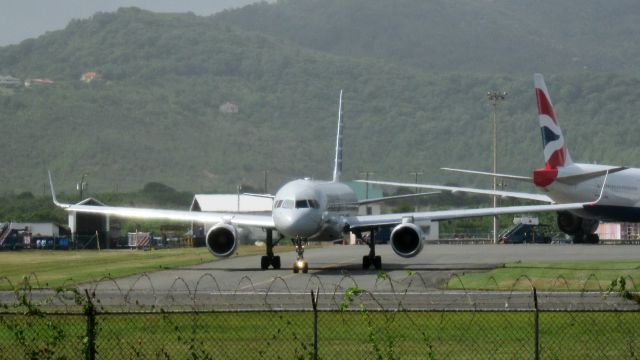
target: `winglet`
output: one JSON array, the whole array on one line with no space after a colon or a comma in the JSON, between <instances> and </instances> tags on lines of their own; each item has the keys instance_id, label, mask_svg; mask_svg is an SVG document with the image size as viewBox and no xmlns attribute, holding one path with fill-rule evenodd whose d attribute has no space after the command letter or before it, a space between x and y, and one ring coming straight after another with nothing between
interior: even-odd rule
<instances>
[{"instance_id":1,"label":"winglet","mask_svg":"<svg viewBox=\"0 0 640 360\"><path fill-rule=\"evenodd\" d=\"M342 173L343 149L343 115L342 98L343 90L340 91L339 101L338 124L336 144L336 151L334 168L333 177L333 182L340 182Z\"/></svg>"},{"instance_id":2,"label":"winglet","mask_svg":"<svg viewBox=\"0 0 640 360\"><path fill-rule=\"evenodd\" d=\"M58 202L55 192L53 184L51 172L49 170L48 173L50 185L50 187L52 198L54 205L58 206L59 207L66 208L70 206L69 204L65 204Z\"/></svg>"},{"instance_id":3,"label":"winglet","mask_svg":"<svg viewBox=\"0 0 640 360\"><path fill-rule=\"evenodd\" d=\"M609 170L607 170L605 174L605 175L601 189L598 198L593 202L589 204L589 206L593 206L599 203L603 196L604 191L606 184L607 178L609 174Z\"/></svg>"}]
</instances>

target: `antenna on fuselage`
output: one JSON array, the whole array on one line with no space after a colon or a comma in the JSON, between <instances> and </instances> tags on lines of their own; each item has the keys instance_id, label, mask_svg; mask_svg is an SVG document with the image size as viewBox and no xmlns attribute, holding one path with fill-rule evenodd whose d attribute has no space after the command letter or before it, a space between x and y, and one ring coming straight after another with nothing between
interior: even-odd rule
<instances>
[{"instance_id":1,"label":"antenna on fuselage","mask_svg":"<svg viewBox=\"0 0 640 360\"><path fill-rule=\"evenodd\" d=\"M333 177L333 182L340 182L341 180L342 169L343 151L343 119L342 96L343 92L344 91L340 90L339 102L338 123L337 135L336 144L336 152L334 168Z\"/></svg>"}]
</instances>

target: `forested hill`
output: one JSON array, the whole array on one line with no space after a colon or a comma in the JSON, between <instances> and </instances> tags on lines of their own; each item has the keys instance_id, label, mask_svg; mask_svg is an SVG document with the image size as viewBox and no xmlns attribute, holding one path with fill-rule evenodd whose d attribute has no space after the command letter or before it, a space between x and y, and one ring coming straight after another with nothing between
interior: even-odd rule
<instances>
[{"instance_id":1,"label":"forested hill","mask_svg":"<svg viewBox=\"0 0 640 360\"><path fill-rule=\"evenodd\" d=\"M500 108L500 171L527 174L542 162L542 157L531 76L515 77L457 74L433 74L368 60L356 60L303 49L259 34L243 32L212 19L188 15L156 14L136 9L122 9L117 12L97 14L90 19L73 21L66 29L0 49L0 74L26 79L50 79L54 82L0 90L0 127L3 145L0 154L0 191L43 191L47 168L52 170L60 191L72 192L83 173L89 174L89 192L139 189L148 182L158 181L180 190L201 191L233 191L239 182L262 188L264 169L269 171L269 191L273 191L286 180L304 176L326 179L331 177L339 89L345 90L345 178L359 178L361 170L376 171L375 177L410 180L409 171L426 171L420 180L438 182L452 180L437 168L444 166L485 169L491 165L490 110L484 94L493 88L510 92L508 99ZM640 82L625 76L587 73L549 76L547 81L574 160L638 165L637 116L640 111ZM238 113L224 113L219 108L228 101L238 106ZM79 80L86 72L96 72L96 79L87 83Z\"/></svg>"},{"instance_id":2,"label":"forested hill","mask_svg":"<svg viewBox=\"0 0 640 360\"><path fill-rule=\"evenodd\" d=\"M586 69L590 71L620 71L639 75L640 65L637 60L640 56L640 2L633 0L568 0L562 1L490 0L282 0L275 3L261 3L221 13L216 16L218 21L289 40L299 45L343 55L382 58L392 62L437 72L461 71L478 73L513 74L528 74L535 71L548 72L576 71Z\"/></svg>"}]
</instances>

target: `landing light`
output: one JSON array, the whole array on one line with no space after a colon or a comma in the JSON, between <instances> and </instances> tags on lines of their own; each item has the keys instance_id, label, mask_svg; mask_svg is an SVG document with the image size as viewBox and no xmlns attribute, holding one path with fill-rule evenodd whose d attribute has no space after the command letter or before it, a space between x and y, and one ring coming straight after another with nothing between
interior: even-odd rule
<instances>
[{"instance_id":1,"label":"landing light","mask_svg":"<svg viewBox=\"0 0 640 360\"><path fill-rule=\"evenodd\" d=\"M303 268L304 264L305 263L301 260L297 260L296 262L296 266L299 268Z\"/></svg>"}]
</instances>

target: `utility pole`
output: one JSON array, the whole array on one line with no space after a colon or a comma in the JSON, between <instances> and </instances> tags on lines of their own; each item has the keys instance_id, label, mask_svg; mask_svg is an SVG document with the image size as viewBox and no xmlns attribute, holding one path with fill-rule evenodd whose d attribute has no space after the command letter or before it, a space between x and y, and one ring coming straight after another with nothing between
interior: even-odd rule
<instances>
[{"instance_id":1,"label":"utility pole","mask_svg":"<svg viewBox=\"0 0 640 360\"><path fill-rule=\"evenodd\" d=\"M494 172L493 181L493 191L497 191L497 178L495 175L497 172L497 107L498 103L504 100L507 96L507 92L491 91L487 93L487 97L491 104L493 109L493 174ZM493 243L497 245L498 218L497 216L493 216ZM498 204L498 198L495 194L493 197L493 207L496 208Z\"/></svg>"},{"instance_id":2,"label":"utility pole","mask_svg":"<svg viewBox=\"0 0 640 360\"><path fill-rule=\"evenodd\" d=\"M414 175L415 177L415 183L417 186L418 182L418 177L419 175L423 175L423 172L421 171L412 171L414 172L409 172L410 175ZM415 206L414 211L418 212L418 201L416 197L415 202ZM416 185L415 191L416 195L418 192L418 188Z\"/></svg>"}]
</instances>

